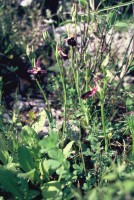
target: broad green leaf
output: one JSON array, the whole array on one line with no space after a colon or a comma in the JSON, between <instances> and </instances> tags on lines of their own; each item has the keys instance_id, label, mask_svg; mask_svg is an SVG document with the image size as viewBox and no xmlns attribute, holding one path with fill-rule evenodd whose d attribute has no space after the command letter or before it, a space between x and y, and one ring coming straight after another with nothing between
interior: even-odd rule
<instances>
[{"instance_id":1,"label":"broad green leaf","mask_svg":"<svg viewBox=\"0 0 134 200\"><path fill-rule=\"evenodd\" d=\"M69 142L63 150L63 153L65 157L66 158L72 153L70 151L74 142L75 141L70 141L72 142Z\"/></svg>"},{"instance_id":2,"label":"broad green leaf","mask_svg":"<svg viewBox=\"0 0 134 200\"><path fill-rule=\"evenodd\" d=\"M0 133L0 159L4 165L8 164L9 159L9 155L8 150L5 139Z\"/></svg>"},{"instance_id":3,"label":"broad green leaf","mask_svg":"<svg viewBox=\"0 0 134 200\"><path fill-rule=\"evenodd\" d=\"M134 108L134 103L133 98L130 98L130 97L126 99L126 106L129 111L132 111Z\"/></svg>"},{"instance_id":4,"label":"broad green leaf","mask_svg":"<svg viewBox=\"0 0 134 200\"><path fill-rule=\"evenodd\" d=\"M39 168L42 178L43 176L43 181L44 179L47 183L49 180L49 171L50 169L48 165L47 167L46 161L48 160L41 160L39 164Z\"/></svg>"},{"instance_id":5,"label":"broad green leaf","mask_svg":"<svg viewBox=\"0 0 134 200\"><path fill-rule=\"evenodd\" d=\"M123 182L122 185L122 192L125 194L127 194L134 191L134 180L127 180ZM120 184L119 185L120 187Z\"/></svg>"},{"instance_id":6,"label":"broad green leaf","mask_svg":"<svg viewBox=\"0 0 134 200\"><path fill-rule=\"evenodd\" d=\"M67 173L68 172L64 169L63 164L61 167L56 170L56 173L59 175L63 175Z\"/></svg>"},{"instance_id":7,"label":"broad green leaf","mask_svg":"<svg viewBox=\"0 0 134 200\"><path fill-rule=\"evenodd\" d=\"M96 190L96 188L94 189L93 187L93 189L89 191L86 195L86 199L89 200L98 200L97 188ZM105 200L106 200L106 199L105 198Z\"/></svg>"},{"instance_id":8,"label":"broad green leaf","mask_svg":"<svg viewBox=\"0 0 134 200\"><path fill-rule=\"evenodd\" d=\"M56 148L54 149L53 149L49 151L48 152L48 156L53 159L56 160L61 161L61 163L64 159L64 156L62 150L57 148Z\"/></svg>"},{"instance_id":9,"label":"broad green leaf","mask_svg":"<svg viewBox=\"0 0 134 200\"><path fill-rule=\"evenodd\" d=\"M23 144L27 144L30 145L34 143L37 143L38 139L38 136L33 128L29 126L24 126L21 131L20 136L20 138Z\"/></svg>"},{"instance_id":10,"label":"broad green leaf","mask_svg":"<svg viewBox=\"0 0 134 200\"><path fill-rule=\"evenodd\" d=\"M47 152L51 149L55 148L56 146L57 148L58 140L58 136L55 132L51 132L48 137L43 138L39 143L39 145L40 145L42 149L41 152L45 152L43 151Z\"/></svg>"},{"instance_id":11,"label":"broad green leaf","mask_svg":"<svg viewBox=\"0 0 134 200\"><path fill-rule=\"evenodd\" d=\"M61 166L62 162L57 160L49 159L50 160L46 160L45 163L48 169L55 170L59 168Z\"/></svg>"},{"instance_id":12,"label":"broad green leaf","mask_svg":"<svg viewBox=\"0 0 134 200\"><path fill-rule=\"evenodd\" d=\"M30 151L24 146L20 146L18 149L18 158L20 166L22 169L23 170L26 172L28 172L34 169L35 167L35 165L33 159L32 159Z\"/></svg>"},{"instance_id":13,"label":"broad green leaf","mask_svg":"<svg viewBox=\"0 0 134 200\"><path fill-rule=\"evenodd\" d=\"M38 133L43 129L46 118L46 113L44 109L43 111L42 111L39 113L37 121L34 123L33 122L32 128L36 131L34 132Z\"/></svg>"},{"instance_id":14,"label":"broad green leaf","mask_svg":"<svg viewBox=\"0 0 134 200\"><path fill-rule=\"evenodd\" d=\"M62 166L56 170L56 172L60 177L60 179L63 179L68 180L71 176L70 172L63 168L63 166Z\"/></svg>"},{"instance_id":15,"label":"broad green leaf","mask_svg":"<svg viewBox=\"0 0 134 200\"><path fill-rule=\"evenodd\" d=\"M62 190L61 183L60 183L56 181L50 181L52 182L45 183L44 186L41 187L42 192L44 200L55 200L53 199L57 200L61 200L62 198L62 194L63 194Z\"/></svg>"},{"instance_id":16,"label":"broad green leaf","mask_svg":"<svg viewBox=\"0 0 134 200\"><path fill-rule=\"evenodd\" d=\"M76 170L80 170L81 169L79 165L77 164L73 164L73 168Z\"/></svg>"},{"instance_id":17,"label":"broad green leaf","mask_svg":"<svg viewBox=\"0 0 134 200\"><path fill-rule=\"evenodd\" d=\"M5 168L1 166L0 167L0 185L2 185L6 191L12 193L15 198L14 199L16 198L22 200L24 199L24 196L20 189L18 184L20 181L20 179L16 177L16 173L8 170ZM26 184L25 187L26 189Z\"/></svg>"},{"instance_id":18,"label":"broad green leaf","mask_svg":"<svg viewBox=\"0 0 134 200\"><path fill-rule=\"evenodd\" d=\"M56 170L56 172L59 176L60 174L60 178L69 179L71 177L70 170L70 163L68 161L64 161L61 166L61 167Z\"/></svg>"},{"instance_id":19,"label":"broad green leaf","mask_svg":"<svg viewBox=\"0 0 134 200\"><path fill-rule=\"evenodd\" d=\"M28 190L27 199L29 200L38 199L37 195L38 197L40 194L40 192L36 190ZM36 197L36 198L35 199L35 197Z\"/></svg>"},{"instance_id":20,"label":"broad green leaf","mask_svg":"<svg viewBox=\"0 0 134 200\"><path fill-rule=\"evenodd\" d=\"M19 172L18 177L20 177L24 179L30 180L34 180L36 170L34 169L26 173L20 173Z\"/></svg>"},{"instance_id":21,"label":"broad green leaf","mask_svg":"<svg viewBox=\"0 0 134 200\"><path fill-rule=\"evenodd\" d=\"M65 169L68 170L70 169L70 162L66 160L64 161L62 162L64 163L62 163Z\"/></svg>"}]
</instances>

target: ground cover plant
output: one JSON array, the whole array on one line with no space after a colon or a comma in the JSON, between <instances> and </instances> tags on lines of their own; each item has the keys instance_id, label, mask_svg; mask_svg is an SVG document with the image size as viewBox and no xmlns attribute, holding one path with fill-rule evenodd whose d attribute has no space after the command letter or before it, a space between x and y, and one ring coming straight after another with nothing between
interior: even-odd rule
<instances>
[{"instance_id":1,"label":"ground cover plant","mask_svg":"<svg viewBox=\"0 0 134 200\"><path fill-rule=\"evenodd\" d=\"M16 107L10 111L11 116L5 117L4 113L6 109L3 100L2 89L3 81L1 77L0 81L0 102L1 106L0 111L0 199L30 199L63 199L68 200L72 199L105 200L113 199L122 200L134 198L134 103L133 85L132 81L126 88L123 81L129 74L129 78L133 76L134 64L133 55L134 51L133 47L134 37L130 37L128 45L122 55L118 54L120 50L113 47L114 33L122 28L129 29L133 28L131 22L128 25L126 21L119 21L122 7L132 6L133 1L122 3L112 6L100 8L101 4L95 5L95 1L79 0L72 4L67 18L61 11L62 7L57 11L60 18L58 26L63 27L64 31L56 39L56 29L52 23L53 36L48 31L44 31L42 37L50 50L53 61L51 68L42 68L41 58L36 53L34 45L27 45L26 50L26 56L29 61L31 68L27 68L27 74L31 75L46 105L42 111L35 113L32 109L28 111L28 121L22 124L21 117L21 111ZM54 118L50 101L50 97L45 91L42 79L47 76L47 90L51 92L51 97L54 101L57 107L62 111L60 128L58 125L58 121ZM47 119L49 126L48 135L41 138L40 133ZM17 97L17 90L15 96L15 101L18 101ZM49 73L52 69L55 73ZM14 65L12 70L15 70Z\"/></svg>"}]
</instances>

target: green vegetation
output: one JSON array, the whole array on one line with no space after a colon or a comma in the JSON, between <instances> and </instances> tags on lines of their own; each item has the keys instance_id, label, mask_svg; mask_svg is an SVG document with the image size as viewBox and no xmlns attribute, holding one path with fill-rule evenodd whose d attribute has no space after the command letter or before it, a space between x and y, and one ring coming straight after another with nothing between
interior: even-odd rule
<instances>
[{"instance_id":1,"label":"green vegetation","mask_svg":"<svg viewBox=\"0 0 134 200\"><path fill-rule=\"evenodd\" d=\"M61 34L59 40L56 38L54 25L52 24L54 35L50 35L48 31L43 32L42 37L47 45L46 52L51 49L52 53L53 62L50 68L43 70L37 55L41 50L36 53L36 45L27 46L25 55L34 68L27 72L33 75L38 88L43 97L47 107L42 111L36 114L31 110L29 113L29 121L24 125L21 121L21 113L17 108L12 110L11 118L4 117L5 109L2 99L2 89L3 81L1 76L0 81L0 183L0 199L9 199L30 200L34 199L59 200L69 200L73 199L84 200L122 200L134 198L134 115L133 111L134 107L134 94L130 88L124 89L123 83L126 76L132 73L134 69L133 53L131 47L134 40L133 36L130 40L125 52L122 53L122 58L119 58L112 45L114 35L118 28L126 26L126 23L119 20L118 16L120 8L132 5L133 1L113 6L103 4L103 8L95 8L94 0L89 1L85 0L79 0L72 6L68 19L64 19L65 17L59 9L59 15L63 21L59 23L59 27L64 25L67 34ZM49 96L45 91L39 76L47 76L47 87L53 94L58 103L57 107L63 110L61 128L57 128L58 121L55 120L52 114L52 108L49 102ZM2 54L9 56L14 53L14 43L10 43L16 39L9 26L9 36L5 24L0 20L2 26L0 30L1 41L3 41L3 49ZM38 134L43 128L46 119L49 123L49 134L41 139ZM24 48L27 45L25 37L21 44L20 52L24 53ZM2 7L0 11L1 17L3 12ZM14 65L11 70L17 70ZM44 52L39 55L45 56ZM32 33L30 36L32 41Z\"/></svg>"}]
</instances>

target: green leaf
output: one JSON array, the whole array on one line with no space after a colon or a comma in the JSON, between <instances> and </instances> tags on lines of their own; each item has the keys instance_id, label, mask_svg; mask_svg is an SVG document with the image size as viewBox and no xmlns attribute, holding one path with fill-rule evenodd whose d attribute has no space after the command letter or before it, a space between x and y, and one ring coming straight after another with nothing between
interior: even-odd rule
<instances>
[{"instance_id":1,"label":"green leaf","mask_svg":"<svg viewBox=\"0 0 134 200\"><path fill-rule=\"evenodd\" d=\"M126 99L126 106L129 111L132 111L134 108L134 103L133 98L130 98L130 97Z\"/></svg>"},{"instance_id":2,"label":"green leaf","mask_svg":"<svg viewBox=\"0 0 134 200\"><path fill-rule=\"evenodd\" d=\"M76 170L80 170L81 169L79 165L75 164L73 164L73 168Z\"/></svg>"},{"instance_id":3,"label":"green leaf","mask_svg":"<svg viewBox=\"0 0 134 200\"><path fill-rule=\"evenodd\" d=\"M127 180L123 182L122 185L122 192L125 194L127 194L134 191L134 181L132 180ZM120 184L119 185L120 187Z\"/></svg>"},{"instance_id":4,"label":"green leaf","mask_svg":"<svg viewBox=\"0 0 134 200\"><path fill-rule=\"evenodd\" d=\"M77 14L77 22L81 22L84 21L85 22L89 20L89 17L82 13L83 14Z\"/></svg>"},{"instance_id":5,"label":"green leaf","mask_svg":"<svg viewBox=\"0 0 134 200\"><path fill-rule=\"evenodd\" d=\"M3 136L3 135L0 134L0 159L4 165L8 164L9 158L10 157L8 151L8 150L5 139Z\"/></svg>"},{"instance_id":6,"label":"green leaf","mask_svg":"<svg viewBox=\"0 0 134 200\"><path fill-rule=\"evenodd\" d=\"M18 66L15 67L13 66L9 67L7 67L8 70L12 72L14 72L18 70Z\"/></svg>"},{"instance_id":7,"label":"green leaf","mask_svg":"<svg viewBox=\"0 0 134 200\"><path fill-rule=\"evenodd\" d=\"M93 12L95 9L95 4L94 0L89 0L89 3L92 10Z\"/></svg>"},{"instance_id":8,"label":"green leaf","mask_svg":"<svg viewBox=\"0 0 134 200\"><path fill-rule=\"evenodd\" d=\"M50 113L50 111L49 113L47 109L45 109L45 112L47 116L49 123L50 127L53 123L53 119Z\"/></svg>"},{"instance_id":9,"label":"green leaf","mask_svg":"<svg viewBox=\"0 0 134 200\"><path fill-rule=\"evenodd\" d=\"M28 146L32 144L37 143L38 139L39 139L37 134L34 129L29 126L24 126L21 131L20 136L20 138L23 144L27 144Z\"/></svg>"},{"instance_id":10,"label":"green leaf","mask_svg":"<svg viewBox=\"0 0 134 200\"><path fill-rule=\"evenodd\" d=\"M118 174L116 173L110 173L104 176L103 177L102 179L104 180L111 181L116 180L118 178Z\"/></svg>"},{"instance_id":11,"label":"green leaf","mask_svg":"<svg viewBox=\"0 0 134 200\"><path fill-rule=\"evenodd\" d=\"M20 166L22 169L23 170L26 172L28 172L34 169L35 167L35 165L32 158L29 150L24 146L20 146L18 149L18 158Z\"/></svg>"},{"instance_id":12,"label":"green leaf","mask_svg":"<svg viewBox=\"0 0 134 200\"><path fill-rule=\"evenodd\" d=\"M45 183L44 186L41 187L43 196L44 198L44 200L54 200L52 199L61 200L62 198L62 194L63 194L62 190L61 185L59 182L55 181L50 181L52 182Z\"/></svg>"},{"instance_id":13,"label":"green leaf","mask_svg":"<svg viewBox=\"0 0 134 200\"><path fill-rule=\"evenodd\" d=\"M21 200L25 199L24 198L24 196L19 187L18 183L20 183L20 179L16 177L16 173L8 170L9 169L3 168L5 167L0 166L0 185L2 185L7 192L11 192L13 195L15 197ZM25 189L27 188L27 184L25 182Z\"/></svg>"},{"instance_id":14,"label":"green leaf","mask_svg":"<svg viewBox=\"0 0 134 200\"><path fill-rule=\"evenodd\" d=\"M57 160L49 159L50 160L46 160L45 163L48 169L54 170L54 171L60 167L62 163L62 162Z\"/></svg>"},{"instance_id":15,"label":"green leaf","mask_svg":"<svg viewBox=\"0 0 134 200\"><path fill-rule=\"evenodd\" d=\"M56 133L52 132L50 132L49 136L42 139L39 143L39 144L41 147L42 148L41 152L43 153L44 151L47 152L51 149L55 148L57 146L58 142L58 135Z\"/></svg>"},{"instance_id":16,"label":"green leaf","mask_svg":"<svg viewBox=\"0 0 134 200\"><path fill-rule=\"evenodd\" d=\"M43 177L44 181L48 182L49 180L49 171L50 169L48 165L47 167L47 162L46 164L47 160L41 160L41 162L39 164L39 168L40 172Z\"/></svg>"},{"instance_id":17,"label":"green leaf","mask_svg":"<svg viewBox=\"0 0 134 200\"><path fill-rule=\"evenodd\" d=\"M96 13L105 12L103 11L113 10L117 8L120 8L121 7L130 5L134 3L134 1L133 0L125 3L118 3L120 4L113 6L103 8L105 9L100 9L94 12Z\"/></svg>"},{"instance_id":18,"label":"green leaf","mask_svg":"<svg viewBox=\"0 0 134 200\"><path fill-rule=\"evenodd\" d=\"M34 169L26 173L20 173L19 172L18 177L24 178L22 179L34 180L36 170Z\"/></svg>"},{"instance_id":19,"label":"green leaf","mask_svg":"<svg viewBox=\"0 0 134 200\"><path fill-rule=\"evenodd\" d=\"M44 109L43 111L42 111L39 113L37 121L34 123L33 122L32 128L36 131L34 132L38 133L43 129L45 120L46 120L46 113Z\"/></svg>"},{"instance_id":20,"label":"green leaf","mask_svg":"<svg viewBox=\"0 0 134 200\"><path fill-rule=\"evenodd\" d=\"M38 199L39 198L34 198L40 195L40 192L36 190L28 190L28 192L27 199L30 200L34 199Z\"/></svg>"},{"instance_id":21,"label":"green leaf","mask_svg":"<svg viewBox=\"0 0 134 200\"><path fill-rule=\"evenodd\" d=\"M75 141L70 141L72 142L69 142L63 150L63 153L66 159L71 153L71 151L70 151L74 142Z\"/></svg>"},{"instance_id":22,"label":"green leaf","mask_svg":"<svg viewBox=\"0 0 134 200\"><path fill-rule=\"evenodd\" d=\"M109 61L109 53L103 61L101 65L102 68L106 67L108 65Z\"/></svg>"},{"instance_id":23,"label":"green leaf","mask_svg":"<svg viewBox=\"0 0 134 200\"><path fill-rule=\"evenodd\" d=\"M60 177L60 179L66 179L66 180L70 179L71 176L70 172L63 168L63 166L62 166L56 170L56 172Z\"/></svg>"},{"instance_id":24,"label":"green leaf","mask_svg":"<svg viewBox=\"0 0 134 200\"><path fill-rule=\"evenodd\" d=\"M68 161L64 161L62 164L56 171L57 174L60 175L60 178L65 179L69 179L71 177L70 170L70 163Z\"/></svg>"},{"instance_id":25,"label":"green leaf","mask_svg":"<svg viewBox=\"0 0 134 200\"><path fill-rule=\"evenodd\" d=\"M124 28L127 28L129 26L128 23L119 21L120 22L116 22L115 27L117 27L122 28L120 27Z\"/></svg>"},{"instance_id":26,"label":"green leaf","mask_svg":"<svg viewBox=\"0 0 134 200\"><path fill-rule=\"evenodd\" d=\"M87 6L87 0L80 0L80 3L85 4L83 5Z\"/></svg>"},{"instance_id":27,"label":"green leaf","mask_svg":"<svg viewBox=\"0 0 134 200\"><path fill-rule=\"evenodd\" d=\"M62 150L57 148L53 149L49 151L48 152L49 157L55 160L58 160L62 162L64 160L64 156Z\"/></svg>"},{"instance_id":28,"label":"green leaf","mask_svg":"<svg viewBox=\"0 0 134 200\"><path fill-rule=\"evenodd\" d=\"M128 67L128 73L130 73L134 71L134 61L131 65L131 66Z\"/></svg>"},{"instance_id":29,"label":"green leaf","mask_svg":"<svg viewBox=\"0 0 134 200\"><path fill-rule=\"evenodd\" d=\"M64 169L69 170L70 168L70 162L66 160L62 163L64 167Z\"/></svg>"},{"instance_id":30,"label":"green leaf","mask_svg":"<svg viewBox=\"0 0 134 200\"><path fill-rule=\"evenodd\" d=\"M72 20L68 20L61 22L60 25L61 26L65 25L69 23L72 23Z\"/></svg>"}]
</instances>

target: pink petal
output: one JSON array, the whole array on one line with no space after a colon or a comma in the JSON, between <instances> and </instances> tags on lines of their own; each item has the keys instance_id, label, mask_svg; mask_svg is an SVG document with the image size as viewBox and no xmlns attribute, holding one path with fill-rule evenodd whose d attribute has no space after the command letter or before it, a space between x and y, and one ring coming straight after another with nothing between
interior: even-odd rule
<instances>
[{"instance_id":1,"label":"pink petal","mask_svg":"<svg viewBox=\"0 0 134 200\"><path fill-rule=\"evenodd\" d=\"M30 73L33 73L33 70L29 70L26 72Z\"/></svg>"},{"instance_id":2,"label":"pink petal","mask_svg":"<svg viewBox=\"0 0 134 200\"><path fill-rule=\"evenodd\" d=\"M36 67L40 67L40 61L39 58L36 62Z\"/></svg>"},{"instance_id":3,"label":"pink petal","mask_svg":"<svg viewBox=\"0 0 134 200\"><path fill-rule=\"evenodd\" d=\"M35 69L31 70L26 71L29 73L36 74L39 72Z\"/></svg>"},{"instance_id":4,"label":"pink petal","mask_svg":"<svg viewBox=\"0 0 134 200\"><path fill-rule=\"evenodd\" d=\"M91 97L96 93L97 89L98 88L93 88L93 90L87 92L82 95L81 96L82 99L88 99L86 98Z\"/></svg>"}]
</instances>

